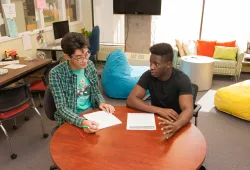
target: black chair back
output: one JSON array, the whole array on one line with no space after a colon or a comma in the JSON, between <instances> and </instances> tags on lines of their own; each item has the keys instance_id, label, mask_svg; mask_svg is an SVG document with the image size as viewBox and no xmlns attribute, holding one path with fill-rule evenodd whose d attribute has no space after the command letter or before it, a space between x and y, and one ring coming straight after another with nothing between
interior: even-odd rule
<instances>
[{"instance_id":1,"label":"black chair back","mask_svg":"<svg viewBox=\"0 0 250 170\"><path fill-rule=\"evenodd\" d=\"M194 104L195 103L198 92L198 86L196 84L192 84L192 88L193 100Z\"/></svg>"},{"instance_id":2,"label":"black chair back","mask_svg":"<svg viewBox=\"0 0 250 170\"><path fill-rule=\"evenodd\" d=\"M45 86L47 87L49 83L49 73L51 70L53 68L59 64L60 62L61 61L56 61L51 63L46 67L46 68L44 72L44 74L43 81Z\"/></svg>"},{"instance_id":3,"label":"black chair back","mask_svg":"<svg viewBox=\"0 0 250 170\"><path fill-rule=\"evenodd\" d=\"M28 102L31 98L31 94L29 84L27 83L23 83L13 87L0 89L0 112L6 112L17 108Z\"/></svg>"},{"instance_id":4,"label":"black chair back","mask_svg":"<svg viewBox=\"0 0 250 170\"><path fill-rule=\"evenodd\" d=\"M48 86L45 92L44 99L44 109L47 116L50 120L55 120L54 115L54 114L56 111L57 110L55 105L53 96L51 91L49 87Z\"/></svg>"}]
</instances>

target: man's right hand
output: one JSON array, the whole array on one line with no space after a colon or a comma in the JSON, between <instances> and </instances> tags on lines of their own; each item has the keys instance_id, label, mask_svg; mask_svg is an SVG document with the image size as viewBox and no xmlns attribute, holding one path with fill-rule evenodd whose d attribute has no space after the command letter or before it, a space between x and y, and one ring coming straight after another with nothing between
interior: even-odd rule
<instances>
[{"instance_id":1,"label":"man's right hand","mask_svg":"<svg viewBox=\"0 0 250 170\"><path fill-rule=\"evenodd\" d=\"M161 107L157 113L161 116L165 118L169 121L172 122L174 122L178 119L179 115L172 109L162 108Z\"/></svg>"},{"instance_id":2,"label":"man's right hand","mask_svg":"<svg viewBox=\"0 0 250 170\"><path fill-rule=\"evenodd\" d=\"M90 128L84 128L83 131L87 133L93 133L99 130L99 124L96 122L89 120L83 120L82 122L82 126L87 126Z\"/></svg>"}]
</instances>

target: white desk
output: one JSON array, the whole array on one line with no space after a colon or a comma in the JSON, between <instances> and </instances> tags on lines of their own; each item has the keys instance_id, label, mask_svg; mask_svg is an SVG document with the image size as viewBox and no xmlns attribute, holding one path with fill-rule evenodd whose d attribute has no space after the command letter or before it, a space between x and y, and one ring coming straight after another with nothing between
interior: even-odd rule
<instances>
[{"instance_id":1,"label":"white desk","mask_svg":"<svg viewBox=\"0 0 250 170\"><path fill-rule=\"evenodd\" d=\"M45 48L38 48L37 51L50 51L51 52L51 56L54 61L58 60L57 59L56 54L57 51L62 51L62 49L60 45L50 45Z\"/></svg>"}]
</instances>

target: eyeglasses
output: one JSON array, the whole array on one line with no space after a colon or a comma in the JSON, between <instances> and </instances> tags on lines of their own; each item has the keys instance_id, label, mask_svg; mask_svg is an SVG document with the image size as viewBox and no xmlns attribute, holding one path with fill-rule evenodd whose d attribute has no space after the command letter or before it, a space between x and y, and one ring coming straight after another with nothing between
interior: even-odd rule
<instances>
[{"instance_id":1,"label":"eyeglasses","mask_svg":"<svg viewBox=\"0 0 250 170\"><path fill-rule=\"evenodd\" d=\"M75 58L72 56L72 59L74 59L79 62L83 62L85 58L87 61L90 57L91 52L89 51L88 50L85 54L81 55L83 57Z\"/></svg>"}]
</instances>

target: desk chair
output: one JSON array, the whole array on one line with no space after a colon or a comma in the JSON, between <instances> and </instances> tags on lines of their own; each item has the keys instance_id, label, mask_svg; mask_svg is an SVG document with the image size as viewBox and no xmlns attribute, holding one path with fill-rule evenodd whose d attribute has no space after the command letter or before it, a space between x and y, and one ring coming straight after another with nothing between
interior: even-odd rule
<instances>
[{"instance_id":1,"label":"desk chair","mask_svg":"<svg viewBox=\"0 0 250 170\"><path fill-rule=\"evenodd\" d=\"M38 115L40 117L43 136L44 138L48 138L48 134L44 132L44 129L42 117L40 113L36 107L34 103L34 101L31 94L29 84L25 83L24 84L20 84L17 86L9 88L6 88L0 89L0 126L4 133L7 139L9 146L10 157L15 160L17 156L17 154L13 153L11 145L11 142L7 133L4 127L3 128L2 122L11 119L15 119L15 117L23 113L29 109L31 108L35 110L35 111Z\"/></svg>"},{"instance_id":2,"label":"desk chair","mask_svg":"<svg viewBox=\"0 0 250 170\"><path fill-rule=\"evenodd\" d=\"M100 34L100 30L99 26L95 26L92 30L91 36L89 37L90 49L91 55L89 59L90 59L94 64L97 58L97 55L99 51Z\"/></svg>"},{"instance_id":3,"label":"desk chair","mask_svg":"<svg viewBox=\"0 0 250 170\"><path fill-rule=\"evenodd\" d=\"M42 93L44 93L49 83L49 73L51 69L60 63L60 61L57 61L50 63L46 68L42 76L29 76L32 78L38 78L41 80L35 81L35 82L31 84L30 88L32 93L37 94L38 94L39 100L39 107L42 107L41 94Z\"/></svg>"},{"instance_id":4,"label":"desk chair","mask_svg":"<svg viewBox=\"0 0 250 170\"><path fill-rule=\"evenodd\" d=\"M201 105L195 103L198 91L198 86L196 84L192 84L192 90L193 98L194 106L193 117L195 117L195 126L197 126L197 123L198 119L197 121L199 110L201 109ZM143 99L144 101L148 99L150 96L150 94L146 95Z\"/></svg>"},{"instance_id":5,"label":"desk chair","mask_svg":"<svg viewBox=\"0 0 250 170\"><path fill-rule=\"evenodd\" d=\"M45 92L44 101L44 107L45 113L50 120L55 121L54 114L56 111L57 110L55 105L53 96L49 87L48 86ZM57 126L52 129L51 133L52 137L55 132L59 127ZM50 165L50 170L54 170L58 169L56 165L52 165L51 167Z\"/></svg>"}]
</instances>

